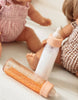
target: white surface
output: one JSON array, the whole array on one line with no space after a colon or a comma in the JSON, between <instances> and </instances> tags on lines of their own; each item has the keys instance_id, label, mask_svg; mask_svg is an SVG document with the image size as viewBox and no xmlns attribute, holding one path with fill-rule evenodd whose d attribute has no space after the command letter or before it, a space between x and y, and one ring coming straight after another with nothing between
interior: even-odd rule
<instances>
[{"instance_id":1,"label":"white surface","mask_svg":"<svg viewBox=\"0 0 78 100\"><path fill-rule=\"evenodd\" d=\"M11 43L7 44L3 44L3 47L2 58L0 58L0 100L78 100L78 78L76 78L76 77L65 70L64 69L57 66L55 66L53 71L50 76L49 81L53 83L57 92L56 96L51 98L46 99L37 94L29 89L25 87L11 78L6 75L2 70L3 66L7 59L10 59L8 58L12 57L26 66L29 67L29 66L26 59L26 53L31 52L27 49L27 45L23 43ZM66 26L66 20L64 16L61 11L62 4L63 0L33 0L33 3L36 8L37 9L38 9L43 16L49 17L52 21L53 25L49 27L43 27L33 23L34 22L28 21L28 26L31 26L35 31L39 37L41 41L48 37L48 35L54 31L55 31L56 27L58 27L60 25L64 26L65 24Z\"/></svg>"}]
</instances>

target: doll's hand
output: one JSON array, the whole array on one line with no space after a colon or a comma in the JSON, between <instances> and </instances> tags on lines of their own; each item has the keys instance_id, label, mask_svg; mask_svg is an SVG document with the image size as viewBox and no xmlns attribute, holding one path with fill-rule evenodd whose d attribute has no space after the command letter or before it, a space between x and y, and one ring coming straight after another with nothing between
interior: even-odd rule
<instances>
[{"instance_id":1,"label":"doll's hand","mask_svg":"<svg viewBox=\"0 0 78 100\"><path fill-rule=\"evenodd\" d=\"M2 47L0 42L0 56L1 58Z\"/></svg>"},{"instance_id":2,"label":"doll's hand","mask_svg":"<svg viewBox=\"0 0 78 100\"><path fill-rule=\"evenodd\" d=\"M46 18L44 18L40 24L40 25L47 26L51 25L51 20Z\"/></svg>"}]
</instances>

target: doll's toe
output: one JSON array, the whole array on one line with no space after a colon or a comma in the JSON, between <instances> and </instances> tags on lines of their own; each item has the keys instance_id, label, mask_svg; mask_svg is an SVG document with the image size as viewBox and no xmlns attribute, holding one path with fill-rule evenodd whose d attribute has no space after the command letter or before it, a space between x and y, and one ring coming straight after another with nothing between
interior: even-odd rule
<instances>
[{"instance_id":1,"label":"doll's toe","mask_svg":"<svg viewBox=\"0 0 78 100\"><path fill-rule=\"evenodd\" d=\"M37 54L29 53L26 55L26 57L31 68L34 70L36 69L38 63L38 59L36 55Z\"/></svg>"}]
</instances>

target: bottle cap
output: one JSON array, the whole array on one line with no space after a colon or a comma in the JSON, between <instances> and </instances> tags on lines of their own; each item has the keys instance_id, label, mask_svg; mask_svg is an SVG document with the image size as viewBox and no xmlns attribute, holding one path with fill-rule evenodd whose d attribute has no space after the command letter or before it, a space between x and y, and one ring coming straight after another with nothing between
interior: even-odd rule
<instances>
[{"instance_id":1,"label":"bottle cap","mask_svg":"<svg viewBox=\"0 0 78 100\"><path fill-rule=\"evenodd\" d=\"M61 47L61 46L63 39L64 38L59 39L54 37L53 36L51 33L47 41L48 44L53 47Z\"/></svg>"},{"instance_id":2,"label":"bottle cap","mask_svg":"<svg viewBox=\"0 0 78 100\"><path fill-rule=\"evenodd\" d=\"M54 88L50 91L49 96L50 97L54 96L56 92Z\"/></svg>"},{"instance_id":3,"label":"bottle cap","mask_svg":"<svg viewBox=\"0 0 78 100\"><path fill-rule=\"evenodd\" d=\"M61 47L61 46L63 39L60 35L60 33L61 27L57 28L56 32L53 33L55 34L50 34L50 35L47 41L48 44L53 47Z\"/></svg>"},{"instance_id":4,"label":"bottle cap","mask_svg":"<svg viewBox=\"0 0 78 100\"><path fill-rule=\"evenodd\" d=\"M43 85L40 91L40 95L45 96L43 97L47 97L55 94L54 90L53 86L54 88L53 84L49 83L51 82L46 81ZM51 93L50 94L50 92L51 92Z\"/></svg>"}]
</instances>

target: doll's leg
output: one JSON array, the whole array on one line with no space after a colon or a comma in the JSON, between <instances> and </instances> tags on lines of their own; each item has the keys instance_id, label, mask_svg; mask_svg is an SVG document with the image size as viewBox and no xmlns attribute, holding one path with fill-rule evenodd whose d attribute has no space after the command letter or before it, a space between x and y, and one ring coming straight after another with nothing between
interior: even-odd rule
<instances>
[{"instance_id":1,"label":"doll's leg","mask_svg":"<svg viewBox=\"0 0 78 100\"><path fill-rule=\"evenodd\" d=\"M16 40L17 41L26 41L29 48L31 50L34 52L37 52L42 46L41 42L40 41L33 30L31 29L32 28L26 27L21 34Z\"/></svg>"},{"instance_id":2,"label":"doll's leg","mask_svg":"<svg viewBox=\"0 0 78 100\"><path fill-rule=\"evenodd\" d=\"M40 58L45 45L46 45L46 43L47 39L43 41L42 44L42 48L35 53L28 53L26 56L26 57L31 68L34 70L36 69L38 62Z\"/></svg>"},{"instance_id":3,"label":"doll's leg","mask_svg":"<svg viewBox=\"0 0 78 100\"><path fill-rule=\"evenodd\" d=\"M26 57L31 68L34 70L36 69L38 63L41 56L42 52L44 48L45 47L41 48L38 52L34 53L30 53L26 55ZM61 56L61 48L60 50L57 57L56 62L57 64L61 64L61 60L60 62L61 58L60 60Z\"/></svg>"},{"instance_id":4,"label":"doll's leg","mask_svg":"<svg viewBox=\"0 0 78 100\"><path fill-rule=\"evenodd\" d=\"M36 69L38 63L42 53L44 47L42 48L38 51L35 53L28 53L26 56L28 62L31 68L34 70Z\"/></svg>"}]
</instances>

